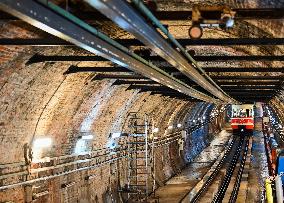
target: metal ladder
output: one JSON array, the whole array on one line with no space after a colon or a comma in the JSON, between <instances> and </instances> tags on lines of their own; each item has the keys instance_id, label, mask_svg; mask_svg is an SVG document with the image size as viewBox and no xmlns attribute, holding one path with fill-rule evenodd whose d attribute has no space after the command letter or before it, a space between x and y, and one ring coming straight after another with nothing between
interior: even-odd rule
<instances>
[{"instance_id":1,"label":"metal ladder","mask_svg":"<svg viewBox=\"0 0 284 203\"><path fill-rule=\"evenodd\" d=\"M131 133L129 134L128 147L128 182L127 186L128 191L128 202L147 202L147 197L149 194L149 182L148 178L150 177L151 173L151 167L149 161L149 146L148 139L149 128L148 117L146 114L144 119L139 118L136 112L132 112L129 116L130 116L129 121L129 128L131 129Z\"/></svg>"}]
</instances>

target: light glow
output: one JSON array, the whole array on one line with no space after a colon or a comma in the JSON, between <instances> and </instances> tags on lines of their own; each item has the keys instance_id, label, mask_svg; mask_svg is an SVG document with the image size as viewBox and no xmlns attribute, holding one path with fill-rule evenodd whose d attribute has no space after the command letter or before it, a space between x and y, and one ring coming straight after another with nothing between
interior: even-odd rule
<instances>
[{"instance_id":1,"label":"light glow","mask_svg":"<svg viewBox=\"0 0 284 203\"><path fill-rule=\"evenodd\" d=\"M153 131L153 133L155 133L159 132L159 128L154 128Z\"/></svg>"},{"instance_id":2,"label":"light glow","mask_svg":"<svg viewBox=\"0 0 284 203\"><path fill-rule=\"evenodd\" d=\"M49 159L49 157L44 157L43 159L43 154L46 149L47 148L51 147L52 143L52 139L50 138L38 138L33 141L32 149L33 155L32 163L38 163Z\"/></svg>"},{"instance_id":3,"label":"light glow","mask_svg":"<svg viewBox=\"0 0 284 203\"><path fill-rule=\"evenodd\" d=\"M87 135L84 135L80 138L84 140L89 140L93 139L94 136L91 134Z\"/></svg>"},{"instance_id":4,"label":"light glow","mask_svg":"<svg viewBox=\"0 0 284 203\"><path fill-rule=\"evenodd\" d=\"M52 142L51 138L40 138L36 139L33 143L33 148L41 148L50 147L52 143Z\"/></svg>"},{"instance_id":5,"label":"light glow","mask_svg":"<svg viewBox=\"0 0 284 203\"><path fill-rule=\"evenodd\" d=\"M112 139L117 138L119 138L120 137L122 133L120 132L115 132L117 133L112 133L111 136Z\"/></svg>"}]
</instances>

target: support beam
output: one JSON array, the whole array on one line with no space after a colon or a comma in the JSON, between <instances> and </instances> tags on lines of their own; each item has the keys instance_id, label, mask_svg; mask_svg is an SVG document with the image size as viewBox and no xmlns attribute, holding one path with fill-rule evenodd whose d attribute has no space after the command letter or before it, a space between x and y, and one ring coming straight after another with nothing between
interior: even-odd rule
<instances>
[{"instance_id":1,"label":"support beam","mask_svg":"<svg viewBox=\"0 0 284 203\"><path fill-rule=\"evenodd\" d=\"M284 56L194 56L194 59L200 62L204 62L215 61L213 62L222 61L284 61ZM79 61L109 61L109 60L99 56L65 56L60 56L56 55L50 56L38 54L36 54L28 60L27 64L31 64L41 62L58 62ZM145 59L148 60L159 62L163 62L161 57L159 56L144 56Z\"/></svg>"},{"instance_id":2,"label":"support beam","mask_svg":"<svg viewBox=\"0 0 284 203\"><path fill-rule=\"evenodd\" d=\"M277 86L226 86L222 86L222 89L227 92L232 91L246 91L250 90L251 91L268 90L273 91L273 90L277 90L280 88Z\"/></svg>"},{"instance_id":3,"label":"support beam","mask_svg":"<svg viewBox=\"0 0 284 203\"><path fill-rule=\"evenodd\" d=\"M193 40L188 38L181 38L176 40L183 46L212 46L210 45L217 46L242 45L284 45L284 38L224 38L216 39L212 38L202 39L197 39ZM34 38L30 39L18 38L0 38L0 45L7 46L16 46L14 45L21 46L75 46L75 45L63 40L52 37L47 38ZM119 43L127 47L132 46L143 46L145 45L136 39L114 39Z\"/></svg>"},{"instance_id":4,"label":"support beam","mask_svg":"<svg viewBox=\"0 0 284 203\"><path fill-rule=\"evenodd\" d=\"M250 81L252 80L244 81L228 81L218 80L220 81L216 81L222 88L222 86L233 85L246 85L244 86L249 85L280 85L282 84L281 81L274 80L270 81L264 81L266 80L259 82L261 81Z\"/></svg>"},{"instance_id":5,"label":"support beam","mask_svg":"<svg viewBox=\"0 0 284 203\"><path fill-rule=\"evenodd\" d=\"M246 90L244 89L239 91L237 90L228 90L227 92L230 94L250 95L255 95L270 94L274 94L275 92L276 91L266 90L258 90L260 91L252 90Z\"/></svg>"},{"instance_id":6,"label":"support beam","mask_svg":"<svg viewBox=\"0 0 284 203\"><path fill-rule=\"evenodd\" d=\"M129 85L136 84L134 85L138 84L136 85L140 84L145 85L151 85L149 84L155 85L160 84L154 81L148 80L121 80L119 79L117 80L112 84L115 85Z\"/></svg>"},{"instance_id":7,"label":"support beam","mask_svg":"<svg viewBox=\"0 0 284 203\"><path fill-rule=\"evenodd\" d=\"M84 66L80 67L72 65L71 65L65 73L66 74L74 73L87 72L101 73L102 72L134 72L130 70L121 66L109 67L102 67L92 66L88 67ZM173 67L161 67L162 70L169 73L175 73L179 71Z\"/></svg>"},{"instance_id":8,"label":"support beam","mask_svg":"<svg viewBox=\"0 0 284 203\"><path fill-rule=\"evenodd\" d=\"M232 97L237 98L270 98L274 96L270 95L235 95Z\"/></svg>"},{"instance_id":9,"label":"support beam","mask_svg":"<svg viewBox=\"0 0 284 203\"><path fill-rule=\"evenodd\" d=\"M155 91L166 92L170 92L170 91L178 94L180 93L176 91L172 91L170 88L163 86L152 86L136 85L130 85L127 89L127 90L140 89L142 91Z\"/></svg>"},{"instance_id":10,"label":"support beam","mask_svg":"<svg viewBox=\"0 0 284 203\"><path fill-rule=\"evenodd\" d=\"M126 68L122 67L80 67L71 65L68 69L64 74L78 73L83 72L92 72L96 73L105 72L129 72L133 73L134 72Z\"/></svg>"},{"instance_id":11,"label":"support beam","mask_svg":"<svg viewBox=\"0 0 284 203\"><path fill-rule=\"evenodd\" d=\"M152 93L153 91L153 94L159 94L168 95L175 96L179 96L183 97L187 95L180 94L179 92L174 91L158 90L154 90L150 91L152 90L143 89L143 90L138 91L141 93L144 92L150 92Z\"/></svg>"},{"instance_id":12,"label":"support beam","mask_svg":"<svg viewBox=\"0 0 284 203\"><path fill-rule=\"evenodd\" d=\"M258 72L279 72L283 73L284 71L284 67L275 67L271 68L267 67L234 67L225 68L217 67L204 67L203 69L207 72Z\"/></svg>"},{"instance_id":13,"label":"support beam","mask_svg":"<svg viewBox=\"0 0 284 203\"><path fill-rule=\"evenodd\" d=\"M95 55L89 56L70 56L62 55L64 56L56 55L50 55L35 54L28 60L26 64L28 65L41 62L60 62L77 61L109 61L109 60L103 57L99 56L93 56Z\"/></svg>"},{"instance_id":14,"label":"support beam","mask_svg":"<svg viewBox=\"0 0 284 203\"><path fill-rule=\"evenodd\" d=\"M266 56L259 55L241 56L223 56L225 55L219 56L213 55L211 56L193 56L193 58L197 61L201 62L214 61L284 61L284 56L280 55L282 56L268 55L270 56L264 55Z\"/></svg>"},{"instance_id":15,"label":"support beam","mask_svg":"<svg viewBox=\"0 0 284 203\"><path fill-rule=\"evenodd\" d=\"M20 38L0 38L0 45L3 46L77 46L73 44L66 41L62 40L61 39L52 37L53 38L48 37L50 38L32 38L28 39Z\"/></svg>"},{"instance_id":16,"label":"support beam","mask_svg":"<svg viewBox=\"0 0 284 203\"><path fill-rule=\"evenodd\" d=\"M114 67L95 67L97 66L91 67L79 67L71 65L69 68L65 73L67 74L71 73L86 72L97 72L95 73L102 72L133 72L128 69L120 66ZM284 72L284 67L282 68L222 68L213 67L209 68L205 68L204 70L207 72ZM161 69L167 72L172 73L178 72L178 70L173 67L167 67L169 66L165 67L161 67Z\"/></svg>"},{"instance_id":17,"label":"support beam","mask_svg":"<svg viewBox=\"0 0 284 203\"><path fill-rule=\"evenodd\" d=\"M269 99L275 96L269 95L234 95L232 96L238 100L241 99Z\"/></svg>"},{"instance_id":18,"label":"support beam","mask_svg":"<svg viewBox=\"0 0 284 203\"><path fill-rule=\"evenodd\" d=\"M284 17L284 9L282 8L261 8L243 9L237 8L231 10L236 11L236 19L243 19L241 20L250 19L283 19ZM154 11L153 14L160 20L173 21L177 21L181 20L186 21L191 20L192 13L189 9L189 11ZM107 21L110 19L108 19L103 15L98 12L94 11L87 11L81 12L75 11L74 14L75 15L79 18L90 22L99 21ZM0 20L17 20L19 19L15 17L11 15L10 15L3 11L0 16Z\"/></svg>"},{"instance_id":19,"label":"support beam","mask_svg":"<svg viewBox=\"0 0 284 203\"><path fill-rule=\"evenodd\" d=\"M284 75L279 75L281 76L212 76L212 79L219 80L270 80L283 81ZM236 82L237 84L239 83L237 82Z\"/></svg>"},{"instance_id":20,"label":"support beam","mask_svg":"<svg viewBox=\"0 0 284 203\"><path fill-rule=\"evenodd\" d=\"M106 74L98 74L92 78L92 81L96 80L109 79L144 79L144 80L148 79L148 78L141 75L122 75Z\"/></svg>"},{"instance_id":21,"label":"support beam","mask_svg":"<svg viewBox=\"0 0 284 203\"><path fill-rule=\"evenodd\" d=\"M260 97L263 96L274 96L275 94L275 92L267 91L257 91L259 92L252 91L246 92L242 91L240 92L229 92L227 93L233 96L233 97L236 96L260 96Z\"/></svg>"},{"instance_id":22,"label":"support beam","mask_svg":"<svg viewBox=\"0 0 284 203\"><path fill-rule=\"evenodd\" d=\"M166 96L174 98L187 100L195 102L200 102L200 100L189 97L185 95L174 92L165 92L157 91L153 91L149 94L152 95L159 95Z\"/></svg>"},{"instance_id":23,"label":"support beam","mask_svg":"<svg viewBox=\"0 0 284 203\"><path fill-rule=\"evenodd\" d=\"M61 8L48 1L14 0L13 1L7 0L0 0L0 9L6 11L15 16L27 22L32 25L66 41L73 43L82 48L94 54L100 55L102 57L115 63L123 66L144 76L160 83L173 89L177 89L184 94L209 102L218 103L219 101L203 93L197 91L189 86L167 74L152 64L147 63L144 59L134 54L128 49L92 27Z\"/></svg>"},{"instance_id":24,"label":"support beam","mask_svg":"<svg viewBox=\"0 0 284 203\"><path fill-rule=\"evenodd\" d=\"M219 85L222 86L223 89L228 89L233 88L231 89L237 88L235 89L241 88L243 89L248 88L252 88L250 89L254 88L258 89L259 87L259 89L264 88L262 89L271 88L280 88L279 85L268 85L270 84L266 85L264 83L264 85L261 83L250 85L239 85L234 83L233 85L233 83L229 85Z\"/></svg>"}]
</instances>

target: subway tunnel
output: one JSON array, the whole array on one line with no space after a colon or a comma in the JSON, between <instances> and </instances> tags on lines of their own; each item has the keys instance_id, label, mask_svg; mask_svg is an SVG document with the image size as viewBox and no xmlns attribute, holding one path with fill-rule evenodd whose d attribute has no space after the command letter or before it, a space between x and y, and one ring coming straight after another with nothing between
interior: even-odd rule
<instances>
[{"instance_id":1,"label":"subway tunnel","mask_svg":"<svg viewBox=\"0 0 284 203\"><path fill-rule=\"evenodd\" d=\"M81 0L0 0L0 142L0 202L77 202L81 203L102 202L223 202L236 198L233 202L255 202L281 199L282 193L272 184L272 195L266 184L268 175L274 181L281 163L274 164L273 146L269 145L272 133L278 144L277 153L281 159L284 114L283 67L283 34L284 2L259 0L247 1L231 1L141 0ZM221 157L231 148L238 152L235 139L246 139L248 151L245 160L240 155L237 167L244 166L237 193L230 186L232 180L238 179L238 170L230 173L235 175L220 198L214 197L220 191L231 165ZM234 135L230 126L232 105L254 104L254 130L251 136ZM217 174L220 179L201 191L211 174L210 169L218 168L223 161L225 166ZM189 31L197 24L203 34L194 40ZM194 10L206 7L198 21L194 22ZM225 27L229 16L235 22L232 27ZM211 15L218 15L222 16L212 23Z\"/></svg>"}]
</instances>

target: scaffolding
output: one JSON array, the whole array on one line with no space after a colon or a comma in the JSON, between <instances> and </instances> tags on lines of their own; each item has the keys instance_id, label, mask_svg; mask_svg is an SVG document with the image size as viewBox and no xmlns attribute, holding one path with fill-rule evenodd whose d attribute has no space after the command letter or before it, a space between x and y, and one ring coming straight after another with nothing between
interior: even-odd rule
<instances>
[{"instance_id":1,"label":"scaffolding","mask_svg":"<svg viewBox=\"0 0 284 203\"><path fill-rule=\"evenodd\" d=\"M154 145L149 143L151 140L149 136L151 129L151 123L148 115L145 115L144 118L139 118L137 112L131 112L129 115L128 126L131 132L129 133L128 146L128 181L127 185L128 201L126 202L147 202L147 197L152 191L152 184L148 184L152 181L150 179L152 175L153 167L153 149ZM152 149L149 148L152 147Z\"/></svg>"}]
</instances>

